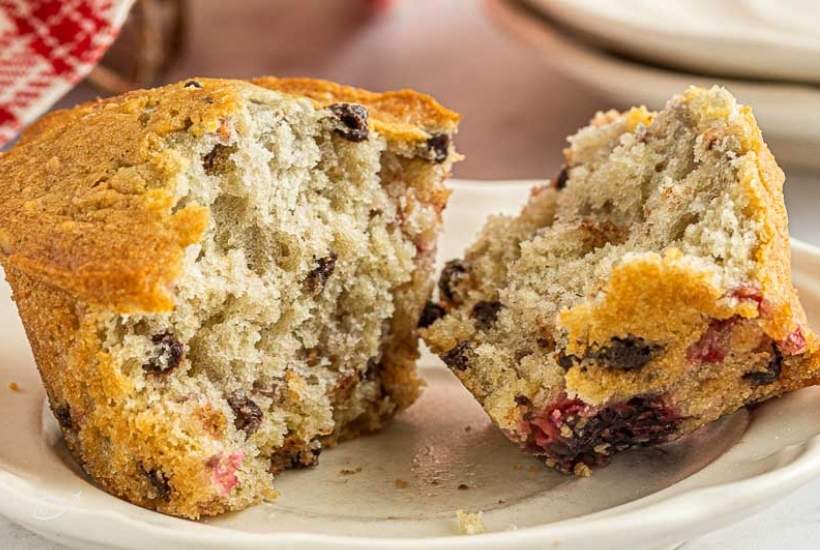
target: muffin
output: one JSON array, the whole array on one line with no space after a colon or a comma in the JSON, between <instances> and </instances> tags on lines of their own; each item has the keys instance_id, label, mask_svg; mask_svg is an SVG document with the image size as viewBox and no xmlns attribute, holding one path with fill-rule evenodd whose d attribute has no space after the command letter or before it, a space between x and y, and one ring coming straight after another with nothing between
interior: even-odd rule
<instances>
[{"instance_id":1,"label":"muffin","mask_svg":"<svg viewBox=\"0 0 820 550\"><path fill-rule=\"evenodd\" d=\"M423 338L474 395L505 435L561 472L588 475L591 467L605 465L613 454L631 447L651 446L673 440L744 406L814 383L818 378L817 339L808 326L791 281L789 240L782 191L784 176L767 147L750 109L738 104L725 88L689 88L656 113L643 108L596 114L590 125L569 138L564 167L554 181L535 188L518 217L493 216L463 258L447 262L439 281L439 303L429 303L422 318Z\"/></svg>"},{"instance_id":2,"label":"muffin","mask_svg":"<svg viewBox=\"0 0 820 550\"><path fill-rule=\"evenodd\" d=\"M317 80L261 78L252 83L199 78L151 90L138 91L54 113L29 130L15 148L0 157L0 255L54 412L69 448L90 477L108 492L145 507L190 519L235 510L274 496L273 477L283 470L314 465L323 447L376 428L415 400L421 384L415 372L418 319L434 284L432 272L438 230L449 193L443 182L458 157L452 142L459 117L427 96L408 90L378 94Z\"/></svg>"}]
</instances>

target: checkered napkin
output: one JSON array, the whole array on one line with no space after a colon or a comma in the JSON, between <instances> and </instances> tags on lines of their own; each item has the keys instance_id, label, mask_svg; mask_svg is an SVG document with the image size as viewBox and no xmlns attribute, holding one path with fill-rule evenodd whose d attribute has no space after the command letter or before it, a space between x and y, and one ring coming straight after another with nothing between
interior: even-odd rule
<instances>
[{"instance_id":1,"label":"checkered napkin","mask_svg":"<svg viewBox=\"0 0 820 550\"><path fill-rule=\"evenodd\" d=\"M87 75L113 41L134 0L0 0L0 147L15 137L18 131L44 113L78 81Z\"/></svg>"}]
</instances>

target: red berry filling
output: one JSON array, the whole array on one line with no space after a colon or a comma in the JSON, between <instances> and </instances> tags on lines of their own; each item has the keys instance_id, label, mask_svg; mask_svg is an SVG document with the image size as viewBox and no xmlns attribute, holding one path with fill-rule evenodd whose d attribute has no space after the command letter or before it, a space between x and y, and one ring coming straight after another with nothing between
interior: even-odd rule
<instances>
[{"instance_id":1,"label":"red berry filling","mask_svg":"<svg viewBox=\"0 0 820 550\"><path fill-rule=\"evenodd\" d=\"M784 340L778 343L778 347L782 353L789 355L795 355L803 352L806 348L806 340L801 328L797 327L794 331L787 336Z\"/></svg>"},{"instance_id":2,"label":"red berry filling","mask_svg":"<svg viewBox=\"0 0 820 550\"><path fill-rule=\"evenodd\" d=\"M561 398L541 411L527 414L522 422L522 430L527 436L525 448L539 456L544 456L555 468L564 473L572 473L578 464L589 466L601 466L607 464L611 454L631 447L655 445L666 441L674 434L682 418L659 396L642 396L603 407L591 406L578 399Z\"/></svg>"},{"instance_id":3,"label":"red berry filling","mask_svg":"<svg viewBox=\"0 0 820 550\"><path fill-rule=\"evenodd\" d=\"M695 363L717 363L723 361L726 356L729 352L731 334L733 325L737 322L738 317L734 317L724 320L713 319L708 328L697 342L689 346L686 353L689 361Z\"/></svg>"},{"instance_id":4,"label":"red berry filling","mask_svg":"<svg viewBox=\"0 0 820 550\"><path fill-rule=\"evenodd\" d=\"M770 317L772 312L771 305L769 301L765 299L762 291L759 287L749 284L745 284L737 287L729 292L729 296L733 297L741 301L751 301L756 302L759 314L763 317Z\"/></svg>"},{"instance_id":5,"label":"red berry filling","mask_svg":"<svg viewBox=\"0 0 820 550\"><path fill-rule=\"evenodd\" d=\"M241 466L244 456L243 451L237 451L225 456L220 453L211 457L207 462L207 466L212 468L212 475L214 484L219 488L221 494L228 495L231 491L239 482L236 473L237 469Z\"/></svg>"}]
</instances>

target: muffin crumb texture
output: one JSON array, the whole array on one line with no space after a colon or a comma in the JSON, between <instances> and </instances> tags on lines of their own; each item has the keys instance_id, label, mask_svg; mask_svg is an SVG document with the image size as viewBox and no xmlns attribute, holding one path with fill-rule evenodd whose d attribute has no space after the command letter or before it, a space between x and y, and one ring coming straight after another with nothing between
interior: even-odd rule
<instances>
[{"instance_id":1,"label":"muffin crumb texture","mask_svg":"<svg viewBox=\"0 0 820 550\"><path fill-rule=\"evenodd\" d=\"M626 112L598 113L587 127L568 139L564 166L554 182L535 187L519 216L493 216L463 258L448 261L440 275L438 301L427 305L423 338L473 394L507 436L563 473L587 476L621 450L665 443L745 406L814 383L818 378L817 344L792 286L786 214L781 193L784 177L764 142L751 111L722 88L692 88L671 99L660 113L636 107Z\"/></svg>"}]
</instances>

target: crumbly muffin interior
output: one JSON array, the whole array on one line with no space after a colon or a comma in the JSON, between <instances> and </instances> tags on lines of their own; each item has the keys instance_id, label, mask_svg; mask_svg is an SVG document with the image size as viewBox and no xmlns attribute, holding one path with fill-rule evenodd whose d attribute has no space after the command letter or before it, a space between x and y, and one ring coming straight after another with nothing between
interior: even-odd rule
<instances>
[{"instance_id":1,"label":"crumbly muffin interior","mask_svg":"<svg viewBox=\"0 0 820 550\"><path fill-rule=\"evenodd\" d=\"M463 259L448 262L440 278L440 318L424 331L425 340L466 384L506 433L541 452L560 437L584 441L546 449L551 465L570 471L579 464L593 465L583 453L608 454L609 442L599 436L620 431L625 446L657 442L714 418L752 398L776 391L773 363L780 373L783 354L754 322L741 316L715 320L694 310L676 320L675 299L662 297L669 290L646 288L645 308L659 310L656 326L617 309L611 319L598 319L570 340L569 317L585 318L586 312L616 295L611 280L616 269L630 264L656 266L660 279L667 264L697 275L723 306L736 309L748 301L756 307L745 317L756 317L762 297L756 271L763 219L751 213L757 190L751 191L748 174L757 173L759 152L748 145L756 130L727 90L715 88L677 96L658 114L639 107L625 113L599 113L589 126L570 138L566 166L552 183L535 189L519 217L493 217ZM582 422L555 423L556 433L533 438L538 413L552 414L557 406L562 414L588 418ZM682 359L702 341L723 343L719 361L701 357L693 364ZM588 421L606 406L610 420ZM599 339L603 324L612 326L604 342ZM636 428L632 421L658 425Z\"/></svg>"},{"instance_id":2,"label":"crumbly muffin interior","mask_svg":"<svg viewBox=\"0 0 820 550\"><path fill-rule=\"evenodd\" d=\"M383 181L383 163L397 163L381 136L368 132L364 107L345 104L320 110L307 101L269 93L267 101L251 101L214 134L196 138L186 131L171 138L169 145L187 166L177 181L175 211L193 203L211 208L209 226L201 242L187 249L182 272L174 287L176 307L170 314L114 315L101 321L105 350L136 387L125 407L135 415L163 416L173 424L176 444L212 463L215 492L230 496L234 508L270 493L271 475L287 468L314 464L323 443L378 426L398 405L382 384L383 344L391 333L398 293L414 285L418 240L435 235L439 217L432 207L412 200L413 192L400 177ZM161 500L175 487L159 456L142 456L144 470Z\"/></svg>"}]
</instances>

